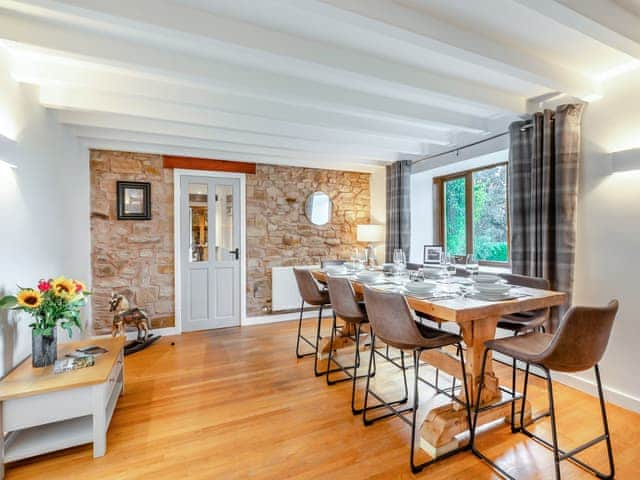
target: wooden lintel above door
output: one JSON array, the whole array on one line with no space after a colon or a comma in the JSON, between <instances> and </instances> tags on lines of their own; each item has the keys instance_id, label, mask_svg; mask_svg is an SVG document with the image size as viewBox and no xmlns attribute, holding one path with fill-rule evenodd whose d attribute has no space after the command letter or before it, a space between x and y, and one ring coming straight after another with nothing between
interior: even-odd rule
<instances>
[{"instance_id":1,"label":"wooden lintel above door","mask_svg":"<svg viewBox=\"0 0 640 480\"><path fill-rule=\"evenodd\" d=\"M191 157L163 155L163 168L173 168L195 170L201 170L252 174L256 174L256 163L230 161L214 159L210 159Z\"/></svg>"}]
</instances>

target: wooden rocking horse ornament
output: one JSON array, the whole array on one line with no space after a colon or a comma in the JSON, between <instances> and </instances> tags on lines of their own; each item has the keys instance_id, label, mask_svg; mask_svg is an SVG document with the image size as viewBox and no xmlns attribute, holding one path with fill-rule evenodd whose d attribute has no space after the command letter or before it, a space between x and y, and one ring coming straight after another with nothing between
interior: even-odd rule
<instances>
[{"instance_id":1,"label":"wooden rocking horse ornament","mask_svg":"<svg viewBox=\"0 0 640 480\"><path fill-rule=\"evenodd\" d=\"M128 299L121 294L113 293L110 302L110 312L114 312L112 331L113 338L118 334L125 335L126 325L133 325L138 329L137 340L140 343L146 343L149 336L150 325L149 318L145 311L137 307L131 308Z\"/></svg>"}]
</instances>

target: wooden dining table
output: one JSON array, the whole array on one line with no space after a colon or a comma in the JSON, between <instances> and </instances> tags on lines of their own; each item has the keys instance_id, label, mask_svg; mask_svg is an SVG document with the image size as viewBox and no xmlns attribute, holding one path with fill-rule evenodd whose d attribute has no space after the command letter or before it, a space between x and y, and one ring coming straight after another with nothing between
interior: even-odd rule
<instances>
[{"instance_id":1,"label":"wooden dining table","mask_svg":"<svg viewBox=\"0 0 640 480\"><path fill-rule=\"evenodd\" d=\"M562 292L516 287L522 297L501 301L485 301L472 296L455 294L430 299L405 293L409 306L414 310L443 322L454 322L458 324L466 347L465 355L467 378L470 398L475 400L478 386L482 380L484 386L481 404L498 403L510 396L502 390L489 355L484 377L480 378L485 342L495 338L498 321L505 315L561 305L566 301L566 294ZM443 455L461 446L457 436L468 430L466 411L458 402L450 401L432 408L426 416L421 431L420 447L433 457ZM452 354L441 349L422 352L420 359L462 381L462 373L459 360ZM479 426L501 419L510 420L510 404L506 403L501 406L483 411L479 415ZM326 367L329 347L327 338L322 340L318 349L319 368ZM334 341L334 349L346 348L352 345L349 331L344 330L339 338ZM315 280L325 284L328 276L323 270L312 271ZM351 281L356 293L362 296L364 284L351 276ZM517 405L515 409L525 408L525 422L531 419L531 408L527 401L526 405ZM450 282L460 281L454 277ZM449 282L449 289L454 289ZM460 398L464 395L461 391Z\"/></svg>"}]
</instances>

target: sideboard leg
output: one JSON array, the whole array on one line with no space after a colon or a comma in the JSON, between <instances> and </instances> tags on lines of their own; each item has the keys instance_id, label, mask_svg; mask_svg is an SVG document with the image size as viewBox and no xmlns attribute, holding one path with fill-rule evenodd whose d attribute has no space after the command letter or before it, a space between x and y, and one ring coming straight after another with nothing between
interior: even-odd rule
<instances>
[{"instance_id":1,"label":"sideboard leg","mask_svg":"<svg viewBox=\"0 0 640 480\"><path fill-rule=\"evenodd\" d=\"M93 413L92 417L93 421L93 453L94 459L105 455L106 451L106 399L104 396L105 389L103 384L94 385L92 394L93 400Z\"/></svg>"},{"instance_id":2,"label":"sideboard leg","mask_svg":"<svg viewBox=\"0 0 640 480\"><path fill-rule=\"evenodd\" d=\"M3 424L3 402L0 402L0 480L4 479L5 470L4 465L5 451L4 453L5 436Z\"/></svg>"}]
</instances>

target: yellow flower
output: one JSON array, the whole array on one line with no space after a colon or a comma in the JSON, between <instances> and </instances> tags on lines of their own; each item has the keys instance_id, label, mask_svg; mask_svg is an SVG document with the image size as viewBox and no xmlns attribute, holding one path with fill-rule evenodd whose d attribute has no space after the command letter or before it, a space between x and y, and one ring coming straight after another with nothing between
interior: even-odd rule
<instances>
[{"instance_id":1,"label":"yellow flower","mask_svg":"<svg viewBox=\"0 0 640 480\"><path fill-rule=\"evenodd\" d=\"M74 297L76 293L75 292L76 287L73 280L67 279L63 277L58 277L52 281L52 287L54 295L60 297L67 299L67 300Z\"/></svg>"},{"instance_id":2,"label":"yellow flower","mask_svg":"<svg viewBox=\"0 0 640 480\"><path fill-rule=\"evenodd\" d=\"M21 290L17 296L17 300L18 304L24 307L30 308L34 309L39 307L42 302L42 296L40 292L30 289Z\"/></svg>"}]
</instances>

